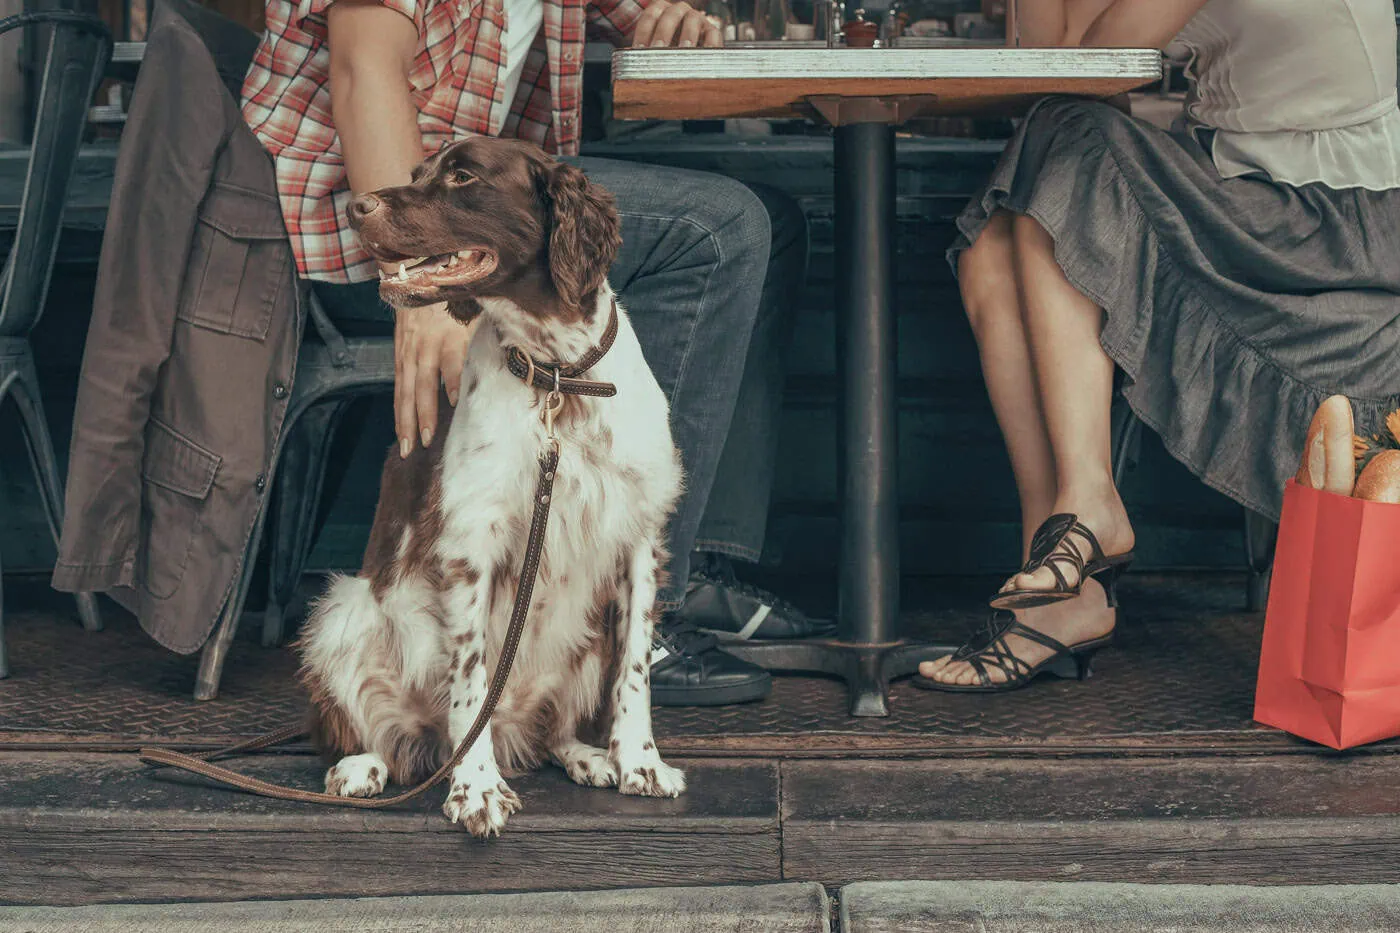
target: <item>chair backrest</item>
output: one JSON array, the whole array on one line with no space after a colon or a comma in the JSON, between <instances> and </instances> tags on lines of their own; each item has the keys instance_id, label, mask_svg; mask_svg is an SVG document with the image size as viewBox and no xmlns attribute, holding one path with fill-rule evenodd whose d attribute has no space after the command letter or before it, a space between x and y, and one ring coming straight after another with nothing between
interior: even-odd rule
<instances>
[{"instance_id":1,"label":"chair backrest","mask_svg":"<svg viewBox=\"0 0 1400 933\"><path fill-rule=\"evenodd\" d=\"M36 35L48 32L33 138L15 235L0 277L0 337L26 335L38 320L46 296L57 249L64 206L84 132L88 109L112 50L112 36L104 23L95 17L67 11L39 11L0 19L0 34L27 27Z\"/></svg>"}]
</instances>

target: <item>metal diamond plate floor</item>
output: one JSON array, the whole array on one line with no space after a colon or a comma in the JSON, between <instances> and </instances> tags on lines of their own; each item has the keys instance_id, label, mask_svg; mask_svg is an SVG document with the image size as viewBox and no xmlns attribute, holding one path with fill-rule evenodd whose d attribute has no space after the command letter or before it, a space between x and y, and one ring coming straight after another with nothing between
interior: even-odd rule
<instances>
[{"instance_id":1,"label":"metal diamond plate floor","mask_svg":"<svg viewBox=\"0 0 1400 933\"><path fill-rule=\"evenodd\" d=\"M1253 683L1263 616L1240 613L1243 583L1234 576L1129 578L1124 587L1125 610L1117 646L1099 656L1095 677L1085 683L1044 680L1023 691L995 696L931 694L900 681L891 688L891 715L883 720L847 717L844 687L832 679L779 676L772 697L761 703L714 710L657 709L656 728L663 747L690 755L782 756L1042 754L1289 751L1310 746L1251 723ZM0 682L0 748L129 748L141 743L210 747L279 727L301 718L304 700L292 677L296 664L290 649L263 649L251 640L257 625L250 619L226 667L220 698L197 704L191 697L196 661L161 650L112 604L106 602L107 631L88 635L78 628L69 601L14 586L6 607L12 677ZM908 588L906 624L924 637L953 642L977 616L988 585L924 582Z\"/></svg>"}]
</instances>

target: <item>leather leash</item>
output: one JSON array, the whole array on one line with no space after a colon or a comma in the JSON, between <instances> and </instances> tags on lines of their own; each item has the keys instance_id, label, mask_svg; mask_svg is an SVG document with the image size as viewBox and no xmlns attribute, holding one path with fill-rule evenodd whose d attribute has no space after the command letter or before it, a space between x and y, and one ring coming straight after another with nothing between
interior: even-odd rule
<instances>
[{"instance_id":1,"label":"leather leash","mask_svg":"<svg viewBox=\"0 0 1400 933\"><path fill-rule=\"evenodd\" d=\"M539 363L514 346L507 351L507 365L511 372L533 387L549 390L542 416L547 428L547 445L540 458L533 512L520 579L507 631L484 704L468 732L449 759L428 778L408 790L391 797L361 798L340 796L275 784L213 764L216 760L281 744L308 734L301 726L289 726L216 751L192 754L159 748L141 748L138 759L147 765L173 768L193 773L243 791L270 798L343 807L374 810L389 808L415 799L445 780L463 759L485 729L503 693L524 630L543 549L559 455L559 445L554 428L554 416L562 403L561 394L607 397L616 395L615 385L577 378L598 363L613 344L618 328L615 300L603 340L572 366ZM515 364L520 357L519 372Z\"/></svg>"}]
</instances>

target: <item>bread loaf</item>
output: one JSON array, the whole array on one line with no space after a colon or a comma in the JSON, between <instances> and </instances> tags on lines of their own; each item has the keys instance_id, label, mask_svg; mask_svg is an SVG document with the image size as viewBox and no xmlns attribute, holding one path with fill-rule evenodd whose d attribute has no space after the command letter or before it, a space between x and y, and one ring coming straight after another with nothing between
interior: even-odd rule
<instances>
[{"instance_id":1,"label":"bread loaf","mask_svg":"<svg viewBox=\"0 0 1400 933\"><path fill-rule=\"evenodd\" d=\"M1355 464L1353 446L1353 417L1349 399L1338 394L1327 399L1320 405L1311 422L1297 479L1300 484L1342 495L1349 495L1355 480Z\"/></svg>"},{"instance_id":2,"label":"bread loaf","mask_svg":"<svg viewBox=\"0 0 1400 933\"><path fill-rule=\"evenodd\" d=\"M1295 478L1300 485L1319 490L1323 488L1326 475L1326 454L1321 420L1315 416L1310 426L1305 446L1303 458Z\"/></svg>"},{"instance_id":3,"label":"bread loaf","mask_svg":"<svg viewBox=\"0 0 1400 933\"><path fill-rule=\"evenodd\" d=\"M1400 450L1386 450L1374 456L1356 481L1352 495L1357 498L1370 501L1400 504Z\"/></svg>"},{"instance_id":4,"label":"bread loaf","mask_svg":"<svg viewBox=\"0 0 1400 933\"><path fill-rule=\"evenodd\" d=\"M1340 495L1350 495L1356 479L1353 439L1354 431L1353 413L1348 399L1344 396L1337 395L1324 400L1317 413L1323 419L1323 433L1326 456L1326 479L1323 487L1326 491Z\"/></svg>"}]
</instances>

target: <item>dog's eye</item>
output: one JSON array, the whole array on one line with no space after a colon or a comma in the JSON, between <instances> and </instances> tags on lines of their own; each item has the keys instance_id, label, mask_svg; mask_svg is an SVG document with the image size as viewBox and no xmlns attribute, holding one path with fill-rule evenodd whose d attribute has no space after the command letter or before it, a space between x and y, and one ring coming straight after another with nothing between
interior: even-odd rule
<instances>
[{"instance_id":1,"label":"dog's eye","mask_svg":"<svg viewBox=\"0 0 1400 933\"><path fill-rule=\"evenodd\" d=\"M463 169L458 168L450 171L447 176L447 183L454 186L464 186L479 180L469 172Z\"/></svg>"}]
</instances>

